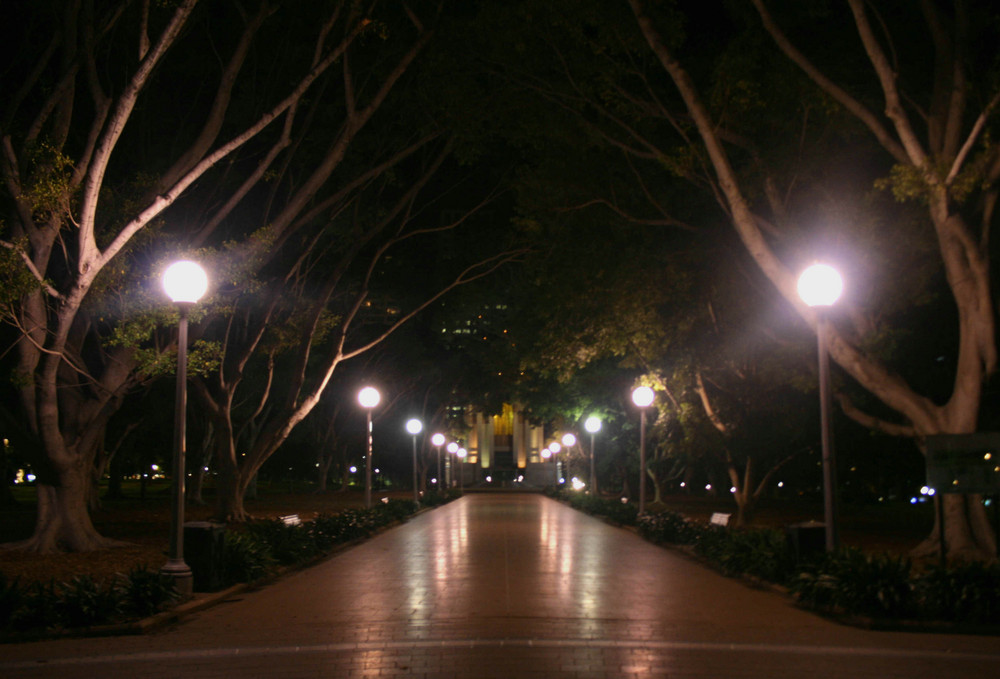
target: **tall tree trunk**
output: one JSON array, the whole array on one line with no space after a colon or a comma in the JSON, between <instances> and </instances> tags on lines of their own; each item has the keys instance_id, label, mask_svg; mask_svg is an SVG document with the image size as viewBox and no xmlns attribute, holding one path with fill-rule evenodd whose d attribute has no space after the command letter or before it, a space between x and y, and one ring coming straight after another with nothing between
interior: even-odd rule
<instances>
[{"instance_id":1,"label":"tall tree trunk","mask_svg":"<svg viewBox=\"0 0 1000 679\"><path fill-rule=\"evenodd\" d=\"M663 483L659 477L655 473L652 469L647 469L647 474L654 487L654 496L650 503L659 505L663 503L662 494L662 487Z\"/></svg>"},{"instance_id":2,"label":"tall tree trunk","mask_svg":"<svg viewBox=\"0 0 1000 679\"><path fill-rule=\"evenodd\" d=\"M730 480L736 490L731 494L737 506L736 519L734 525L738 527L743 527L750 524L756 497L752 492L752 461L749 457L742 478L739 471L732 461L731 455L727 452L728 470Z\"/></svg>"},{"instance_id":3,"label":"tall tree trunk","mask_svg":"<svg viewBox=\"0 0 1000 679\"><path fill-rule=\"evenodd\" d=\"M46 553L58 551L89 551L123 544L100 535L92 523L88 509L88 497L91 485L92 472L90 464L76 461L55 472L57 476L55 484L41 483L37 484L38 504L35 531L31 538L14 546L31 552Z\"/></svg>"},{"instance_id":4,"label":"tall tree trunk","mask_svg":"<svg viewBox=\"0 0 1000 679\"><path fill-rule=\"evenodd\" d=\"M328 489L328 476L334 458L330 455L324 453L319 456L320 459L317 464L317 493L326 493Z\"/></svg>"},{"instance_id":5,"label":"tall tree trunk","mask_svg":"<svg viewBox=\"0 0 1000 679\"><path fill-rule=\"evenodd\" d=\"M241 465L238 459L232 426L229 417L229 411L225 409L212 409L213 420L216 479L216 494L214 519L221 522L243 522L247 517L243 503L244 492L247 486L241 472ZM203 389L199 388L199 393L206 393Z\"/></svg>"},{"instance_id":6,"label":"tall tree trunk","mask_svg":"<svg viewBox=\"0 0 1000 679\"><path fill-rule=\"evenodd\" d=\"M212 444L214 431L213 423L209 419L205 425L205 429L199 450L195 455L198 459L198 463L192 475L187 494L188 501L200 506L206 504L203 495L205 477L213 454Z\"/></svg>"},{"instance_id":7,"label":"tall tree trunk","mask_svg":"<svg viewBox=\"0 0 1000 679\"><path fill-rule=\"evenodd\" d=\"M242 479L238 468L230 458L221 459L217 457L216 497L214 515L215 520L222 522L244 522L247 518L243 501L246 484L242 483Z\"/></svg>"},{"instance_id":8,"label":"tall tree trunk","mask_svg":"<svg viewBox=\"0 0 1000 679\"><path fill-rule=\"evenodd\" d=\"M16 500L11 489L11 474L8 467L8 459L7 450L8 444L6 438L0 441L0 507L11 507L17 505Z\"/></svg>"},{"instance_id":9,"label":"tall tree trunk","mask_svg":"<svg viewBox=\"0 0 1000 679\"><path fill-rule=\"evenodd\" d=\"M109 499L122 499L124 496L122 484L123 476L121 466L121 456L117 455L112 458L108 467L108 472L109 478L108 489L105 497Z\"/></svg>"}]
</instances>

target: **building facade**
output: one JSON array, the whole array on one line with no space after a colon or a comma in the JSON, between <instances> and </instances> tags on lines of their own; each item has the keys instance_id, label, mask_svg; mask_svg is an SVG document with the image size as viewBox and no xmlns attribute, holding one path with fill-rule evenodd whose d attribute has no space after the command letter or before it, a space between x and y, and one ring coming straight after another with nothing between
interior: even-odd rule
<instances>
[{"instance_id":1,"label":"building facade","mask_svg":"<svg viewBox=\"0 0 1000 679\"><path fill-rule=\"evenodd\" d=\"M518 483L541 487L554 484L556 480L555 464L542 459L541 452L545 445L544 428L530 422L523 410L514 405L504 404L501 413L490 415L470 408L466 413L466 424L468 428L467 456L463 477L466 483L478 483L487 482L503 486Z\"/></svg>"}]
</instances>

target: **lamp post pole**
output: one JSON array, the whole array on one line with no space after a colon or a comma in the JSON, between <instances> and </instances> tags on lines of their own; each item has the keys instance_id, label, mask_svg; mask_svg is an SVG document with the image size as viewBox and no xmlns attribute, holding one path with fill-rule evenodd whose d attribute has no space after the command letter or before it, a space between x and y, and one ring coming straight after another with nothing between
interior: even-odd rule
<instances>
[{"instance_id":1,"label":"lamp post pole","mask_svg":"<svg viewBox=\"0 0 1000 679\"><path fill-rule=\"evenodd\" d=\"M843 288L843 282L838 272L828 265L814 264L806 269L799 277L797 288L800 296L805 303L816 310L821 429L821 444L824 496L825 549L830 553L839 548L839 538L837 522L836 467L831 418L830 376L828 342L828 323L827 310L838 300Z\"/></svg>"},{"instance_id":2,"label":"lamp post pole","mask_svg":"<svg viewBox=\"0 0 1000 679\"><path fill-rule=\"evenodd\" d=\"M418 477L417 468L417 436L422 430L422 421L416 418L412 418L406 422L406 429L412 436L412 442L413 492L413 497L415 505L419 505Z\"/></svg>"},{"instance_id":3,"label":"lamp post pole","mask_svg":"<svg viewBox=\"0 0 1000 679\"><path fill-rule=\"evenodd\" d=\"M596 478L595 455L595 438L596 434L601 428L601 420L595 416L589 416L584 424L585 430L589 432L591 436L590 459L590 491L592 495L597 496L598 492Z\"/></svg>"},{"instance_id":4,"label":"lamp post pole","mask_svg":"<svg viewBox=\"0 0 1000 679\"><path fill-rule=\"evenodd\" d=\"M467 450L463 447L459 447L456 453L458 461L459 485L460 495L464 495L464 461L467 455Z\"/></svg>"},{"instance_id":5,"label":"lamp post pole","mask_svg":"<svg viewBox=\"0 0 1000 679\"><path fill-rule=\"evenodd\" d=\"M590 463L590 491L592 495L596 496L598 493L596 482L595 453L594 454L595 444L595 434L591 432Z\"/></svg>"},{"instance_id":6,"label":"lamp post pole","mask_svg":"<svg viewBox=\"0 0 1000 679\"><path fill-rule=\"evenodd\" d=\"M372 506L371 498L372 484L372 466L373 430L371 409L366 409L366 456L365 479L365 508L369 510Z\"/></svg>"},{"instance_id":7,"label":"lamp post pole","mask_svg":"<svg viewBox=\"0 0 1000 679\"><path fill-rule=\"evenodd\" d=\"M173 478L171 524L171 530L167 563L161 569L161 573L172 577L178 592L184 599L193 592L193 573L184 560L184 537L183 533L185 494L186 414L186 385L188 330L188 314L190 309L206 292L208 283L206 273L197 263L183 260L170 266L164 274L163 285L168 295L177 306L179 314L178 331L178 351L175 396L175 413L172 470Z\"/></svg>"},{"instance_id":8,"label":"lamp post pole","mask_svg":"<svg viewBox=\"0 0 1000 679\"><path fill-rule=\"evenodd\" d=\"M572 447L576 445L577 441L575 434L568 432L561 437L561 441L564 449L567 451L567 455L572 452ZM567 459L567 476L573 471L569 467L569 462Z\"/></svg>"},{"instance_id":9,"label":"lamp post pole","mask_svg":"<svg viewBox=\"0 0 1000 679\"><path fill-rule=\"evenodd\" d=\"M645 512L646 459L645 454L646 411L644 407L640 411L640 464L639 487L639 499L638 514L642 516Z\"/></svg>"},{"instance_id":10,"label":"lamp post pole","mask_svg":"<svg viewBox=\"0 0 1000 679\"><path fill-rule=\"evenodd\" d=\"M446 467L447 485L449 489L455 485L454 480L454 470L455 464L454 459L460 446L454 440L447 445L446 449L449 455L446 459Z\"/></svg>"},{"instance_id":11,"label":"lamp post pole","mask_svg":"<svg viewBox=\"0 0 1000 679\"><path fill-rule=\"evenodd\" d=\"M837 486L835 456L831 423L831 400L827 326L828 322L824 307L817 307L817 336L821 423L821 442L824 494L825 547L828 552L836 551L839 546L839 533L837 523L837 503L836 492Z\"/></svg>"},{"instance_id":12,"label":"lamp post pole","mask_svg":"<svg viewBox=\"0 0 1000 679\"><path fill-rule=\"evenodd\" d=\"M381 396L377 389L369 386L360 390L358 394L358 403L365 408L367 413L365 471L365 509L371 509L372 469L373 435L372 410L379 403Z\"/></svg>"},{"instance_id":13,"label":"lamp post pole","mask_svg":"<svg viewBox=\"0 0 1000 679\"><path fill-rule=\"evenodd\" d=\"M434 445L436 449L437 473L437 486L439 493L443 482L441 463L441 448L445 441L445 436L440 433L435 433L431 439L432 445Z\"/></svg>"},{"instance_id":14,"label":"lamp post pole","mask_svg":"<svg viewBox=\"0 0 1000 679\"><path fill-rule=\"evenodd\" d=\"M175 406L172 470L173 481L172 494L172 520L168 561L160 571L173 577L179 593L183 596L191 594L193 587L193 575L184 558L183 530L185 502L186 416L186 376L189 303L178 303L179 316L178 331L178 361L176 371Z\"/></svg>"},{"instance_id":15,"label":"lamp post pole","mask_svg":"<svg viewBox=\"0 0 1000 679\"><path fill-rule=\"evenodd\" d=\"M633 390L632 395L633 403L640 408L640 467L639 490L639 499L638 514L642 516L645 512L646 487L646 460L645 441L646 419L646 410L652 403L654 399L654 393L651 388L644 386L640 386Z\"/></svg>"}]
</instances>

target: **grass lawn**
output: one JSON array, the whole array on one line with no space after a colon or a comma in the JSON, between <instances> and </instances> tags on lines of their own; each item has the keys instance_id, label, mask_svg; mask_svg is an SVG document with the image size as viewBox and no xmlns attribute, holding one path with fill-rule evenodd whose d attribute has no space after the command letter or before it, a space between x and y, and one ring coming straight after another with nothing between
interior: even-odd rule
<instances>
[{"instance_id":1,"label":"grass lawn","mask_svg":"<svg viewBox=\"0 0 1000 679\"><path fill-rule=\"evenodd\" d=\"M0 570L8 579L19 578L22 584L33 581L67 581L76 575L86 574L98 579L105 579L143 565L156 570L166 562L170 517L170 488L162 482L148 485L145 500L139 498L138 484L125 487L125 499L105 500L92 516L96 528L102 535L124 541L126 546L82 554L35 555L0 548ZM854 505L844 503L840 508L841 543L868 551L906 554L929 534L933 521L932 506L897 503ZM305 483L293 488L284 483L259 489L258 498L246 500L247 511L256 518L276 517L294 513L307 520L315 516L363 506L363 492L359 490L315 494ZM780 527L809 520L822 520L822 500L785 499L765 501L755 515L754 525ZM18 504L12 508L0 508L0 544L30 537L35 519L34 490L20 486L17 490ZM733 512L735 508L730 499L678 495L665 498L665 507L694 519L706 521L714 511ZM190 521L207 520L213 511L210 506L187 506L185 520ZM389 496L409 499L409 491L376 492L375 498Z\"/></svg>"}]
</instances>

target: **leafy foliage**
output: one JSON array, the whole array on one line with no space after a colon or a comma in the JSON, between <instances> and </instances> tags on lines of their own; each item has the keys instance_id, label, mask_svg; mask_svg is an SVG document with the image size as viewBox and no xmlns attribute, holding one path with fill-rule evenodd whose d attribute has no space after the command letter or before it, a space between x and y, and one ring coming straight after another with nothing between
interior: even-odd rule
<instances>
[{"instance_id":1,"label":"leafy foliage","mask_svg":"<svg viewBox=\"0 0 1000 679\"><path fill-rule=\"evenodd\" d=\"M137 568L106 583L97 582L89 576L78 576L67 582L34 583L27 588L20 588L17 582L8 582L0 574L0 630L20 634L31 634L42 630L90 627L115 623L149 616L163 609L178 598L172 578L146 568Z\"/></svg>"},{"instance_id":2,"label":"leafy foliage","mask_svg":"<svg viewBox=\"0 0 1000 679\"><path fill-rule=\"evenodd\" d=\"M21 631L57 627L59 622L58 609L59 593L54 582L45 583L35 582L20 594L20 607L14 610L10 617L10 628Z\"/></svg>"},{"instance_id":3,"label":"leafy foliage","mask_svg":"<svg viewBox=\"0 0 1000 679\"><path fill-rule=\"evenodd\" d=\"M68 210L69 206L67 202L70 185L70 177L73 161L54 145L46 141L32 143L26 147L26 162L29 168L29 183L22 197L27 201L36 219L46 219L53 213Z\"/></svg>"},{"instance_id":4,"label":"leafy foliage","mask_svg":"<svg viewBox=\"0 0 1000 679\"><path fill-rule=\"evenodd\" d=\"M296 524L286 524L280 520L255 521L247 523L244 532L229 531L225 535L223 578L228 583L253 582L267 576L277 565L288 566L305 562L327 552L337 545L369 536L380 528L403 520L417 509L412 502L404 500L391 500L363 510L347 510L333 514L320 515L311 520ZM455 498L454 494L447 494L448 499Z\"/></svg>"},{"instance_id":5,"label":"leafy foliage","mask_svg":"<svg viewBox=\"0 0 1000 679\"><path fill-rule=\"evenodd\" d=\"M635 504L576 493L565 493L561 496L566 499L572 507L592 515L599 516L619 524L631 526L636 524L638 516L638 510Z\"/></svg>"},{"instance_id":6,"label":"leafy foliage","mask_svg":"<svg viewBox=\"0 0 1000 679\"><path fill-rule=\"evenodd\" d=\"M144 567L132 569L127 575L121 576L118 583L118 591L121 599L120 610L127 617L143 618L154 614L162 610L178 599L179 595L176 589L173 578L155 570Z\"/></svg>"},{"instance_id":7,"label":"leafy foliage","mask_svg":"<svg viewBox=\"0 0 1000 679\"><path fill-rule=\"evenodd\" d=\"M794 572L795 566L794 558L785 536L781 531L773 529L761 530L730 530L717 526L707 526L699 535L695 546L696 552L707 558L727 575L749 575L771 582L782 584L788 581Z\"/></svg>"},{"instance_id":8,"label":"leafy foliage","mask_svg":"<svg viewBox=\"0 0 1000 679\"><path fill-rule=\"evenodd\" d=\"M319 552L309 529L304 529L299 525L288 525L278 519L273 520L249 522L246 527L247 534L256 541L267 546L268 551L278 564L287 565L301 562L313 557Z\"/></svg>"},{"instance_id":9,"label":"leafy foliage","mask_svg":"<svg viewBox=\"0 0 1000 679\"><path fill-rule=\"evenodd\" d=\"M913 615L916 609L916 599L911 578L912 565L908 559L886 555L867 555L856 549L845 549L832 554L827 554L803 571L791 584L791 589L802 603L810 607L878 618L898 618Z\"/></svg>"},{"instance_id":10,"label":"leafy foliage","mask_svg":"<svg viewBox=\"0 0 1000 679\"><path fill-rule=\"evenodd\" d=\"M323 544L333 545L365 537L375 530L376 524L371 513L361 510L348 510L332 515L320 515L311 522L311 529L315 540Z\"/></svg>"},{"instance_id":11,"label":"leafy foliage","mask_svg":"<svg viewBox=\"0 0 1000 679\"><path fill-rule=\"evenodd\" d=\"M27 238L23 238L11 243L11 247L0 247L0 318L16 319L16 315L13 311L13 305L17 304L23 295L31 291L37 290L41 284L26 268L21 258L27 247Z\"/></svg>"},{"instance_id":12,"label":"leafy foliage","mask_svg":"<svg viewBox=\"0 0 1000 679\"><path fill-rule=\"evenodd\" d=\"M640 535L653 542L686 545L694 544L703 530L703 526L686 518L680 513L667 510L660 512L647 514L639 518L638 525Z\"/></svg>"},{"instance_id":13,"label":"leafy foliage","mask_svg":"<svg viewBox=\"0 0 1000 679\"><path fill-rule=\"evenodd\" d=\"M19 587L18 580L9 581L3 573L0 573L0 630L5 628L15 612L22 604L23 595Z\"/></svg>"},{"instance_id":14,"label":"leafy foliage","mask_svg":"<svg viewBox=\"0 0 1000 679\"><path fill-rule=\"evenodd\" d=\"M690 520L678 513L669 510L640 516L637 523L641 537L658 543L693 546L697 554L728 576L753 576L772 583L787 585L801 605L821 611L883 619L918 619L966 624L1000 624L1000 564L972 562L916 573L907 558L883 554L871 555L851 547L798 562L785 534L778 530L734 530ZM569 502L577 509L600 515L600 502L577 501Z\"/></svg>"},{"instance_id":15,"label":"leafy foliage","mask_svg":"<svg viewBox=\"0 0 1000 679\"><path fill-rule=\"evenodd\" d=\"M88 576L78 576L60 586L60 596L56 608L60 620L66 627L86 627L109 622L116 617L120 609L120 599L117 591L113 584L101 585Z\"/></svg>"},{"instance_id":16,"label":"leafy foliage","mask_svg":"<svg viewBox=\"0 0 1000 679\"><path fill-rule=\"evenodd\" d=\"M249 533L226 532L225 536L223 564L223 580L228 583L253 582L266 576L271 570L275 562L268 545L259 538Z\"/></svg>"},{"instance_id":17,"label":"leafy foliage","mask_svg":"<svg viewBox=\"0 0 1000 679\"><path fill-rule=\"evenodd\" d=\"M921 614L933 620L945 620L976 624L1000 624L1000 564L992 563L970 562L946 568L936 567L921 575L916 582L916 589L921 605Z\"/></svg>"}]
</instances>

